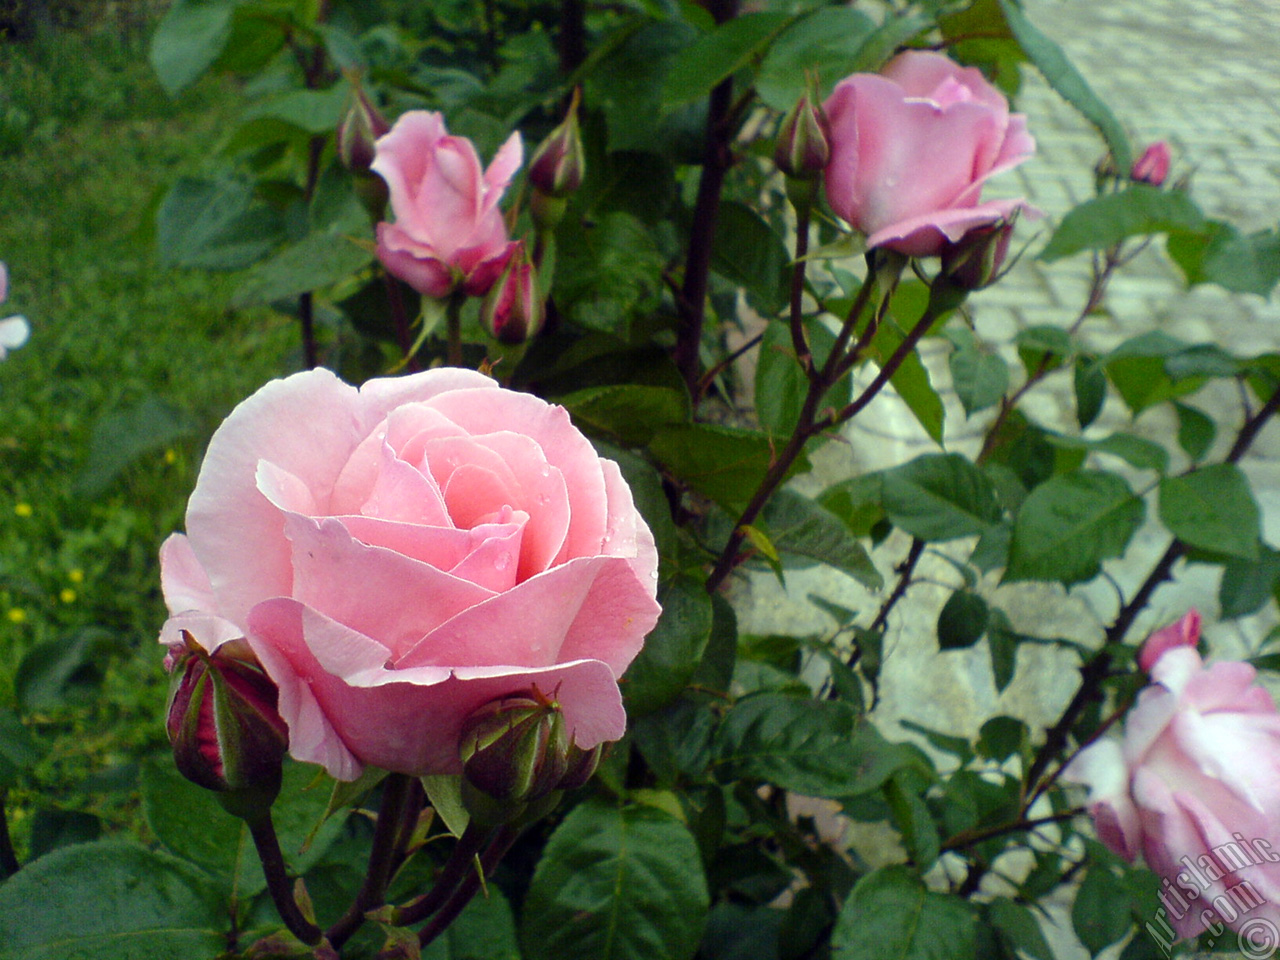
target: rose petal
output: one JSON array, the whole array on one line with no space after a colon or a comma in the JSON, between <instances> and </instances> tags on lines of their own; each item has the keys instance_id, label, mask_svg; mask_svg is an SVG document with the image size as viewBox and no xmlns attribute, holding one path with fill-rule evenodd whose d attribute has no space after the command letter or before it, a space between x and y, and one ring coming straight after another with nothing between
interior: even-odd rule
<instances>
[{"instance_id":1,"label":"rose petal","mask_svg":"<svg viewBox=\"0 0 1280 960\"><path fill-rule=\"evenodd\" d=\"M162 592L169 612L173 615L192 610L211 612L217 608L208 575L198 561L187 537L182 534L174 533L166 539L160 548L161 580Z\"/></svg>"},{"instance_id":2,"label":"rose petal","mask_svg":"<svg viewBox=\"0 0 1280 960\"><path fill-rule=\"evenodd\" d=\"M1099 740L1080 752L1063 771L1063 779L1087 785L1089 789L1090 808L1100 840L1112 850L1131 862L1138 852L1141 832L1137 811L1129 797L1129 785L1130 773L1119 744L1112 740Z\"/></svg>"},{"instance_id":3,"label":"rose petal","mask_svg":"<svg viewBox=\"0 0 1280 960\"><path fill-rule=\"evenodd\" d=\"M430 111L409 111L401 115L391 130L375 142L376 153L371 169L382 177L388 186L391 207L401 226L416 233L429 231L431 223L417 220L419 209L416 201L418 189L431 163L436 144L447 135L442 114Z\"/></svg>"},{"instance_id":4,"label":"rose petal","mask_svg":"<svg viewBox=\"0 0 1280 960\"><path fill-rule=\"evenodd\" d=\"M1148 672L1166 651L1180 647L1190 647L1194 649L1199 641L1201 621L1198 611L1192 608L1178 621L1152 633L1142 646L1138 655L1138 662L1141 669Z\"/></svg>"},{"instance_id":5,"label":"rose petal","mask_svg":"<svg viewBox=\"0 0 1280 960\"><path fill-rule=\"evenodd\" d=\"M376 254L389 273L407 283L421 294L436 299L442 299L448 295L454 284L454 275L448 264L425 251L420 244L414 243L398 224L378 223Z\"/></svg>"},{"instance_id":6,"label":"rose petal","mask_svg":"<svg viewBox=\"0 0 1280 960\"><path fill-rule=\"evenodd\" d=\"M957 242L972 229L1008 220L1014 212L1027 209L1023 199L992 201L981 205L936 211L891 224L867 237L868 247L886 246L910 256L929 256L939 253L946 241Z\"/></svg>"}]
</instances>

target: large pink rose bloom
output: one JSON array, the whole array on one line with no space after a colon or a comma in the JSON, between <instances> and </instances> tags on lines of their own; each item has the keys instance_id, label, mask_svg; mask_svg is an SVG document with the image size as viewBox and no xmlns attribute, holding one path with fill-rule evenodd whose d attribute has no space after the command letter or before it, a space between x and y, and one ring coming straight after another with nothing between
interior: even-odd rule
<instances>
[{"instance_id":1,"label":"large pink rose bloom","mask_svg":"<svg viewBox=\"0 0 1280 960\"><path fill-rule=\"evenodd\" d=\"M471 296L485 293L501 271L508 249L508 237L498 201L522 162L522 144L519 134L514 132L497 153L487 170L483 170L473 144L468 139L448 134L442 116L437 112L411 111L402 115L389 132L376 141L376 155L371 167L386 181L395 222L377 224L377 253L387 270L427 296L442 298L460 284Z\"/></svg>"},{"instance_id":2,"label":"large pink rose bloom","mask_svg":"<svg viewBox=\"0 0 1280 960\"><path fill-rule=\"evenodd\" d=\"M1180 938L1192 937L1218 923L1243 931L1250 920L1259 917L1280 925L1280 718L1270 695L1255 683L1256 671L1244 662L1220 662L1205 666L1196 651L1200 621L1194 609L1181 621L1151 636L1139 656L1154 682L1141 692L1126 721L1123 740L1103 739L1084 749L1066 770L1066 778L1090 786L1090 806L1099 838L1112 850L1130 860L1141 850L1149 867L1163 878L1160 895L1169 923Z\"/></svg>"},{"instance_id":3,"label":"large pink rose bloom","mask_svg":"<svg viewBox=\"0 0 1280 960\"><path fill-rule=\"evenodd\" d=\"M398 379L372 380L357 391L322 368L269 383L233 411L211 440L186 517L187 535L173 534L161 548L162 587L171 614L160 639L173 648L187 631L208 650L244 635L279 690L279 710L289 729L289 753L350 781L368 764L415 775L459 772L458 737L463 719L490 699L535 689L558 700L575 742L584 750L624 734L625 718L617 682L658 617L656 546L615 463L598 457L563 408L501 387L478 373L448 367Z\"/></svg>"},{"instance_id":4,"label":"large pink rose bloom","mask_svg":"<svg viewBox=\"0 0 1280 960\"><path fill-rule=\"evenodd\" d=\"M981 203L981 190L986 179L1029 158L1036 148L1022 114L1010 114L1005 97L974 68L963 68L941 54L908 50L891 60L880 74L855 74L840 82L824 106L831 125L831 158L825 173L825 189L832 210L867 236L868 247L886 247L911 256L938 255L946 241L957 241L971 229L1003 220L1025 204L1020 199Z\"/></svg>"}]
</instances>

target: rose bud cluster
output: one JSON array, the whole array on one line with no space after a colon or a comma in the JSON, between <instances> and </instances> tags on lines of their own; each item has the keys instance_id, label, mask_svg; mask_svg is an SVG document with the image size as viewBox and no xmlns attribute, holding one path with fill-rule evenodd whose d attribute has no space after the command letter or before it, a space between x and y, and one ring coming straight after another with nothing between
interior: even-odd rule
<instances>
[{"instance_id":1,"label":"rose bud cluster","mask_svg":"<svg viewBox=\"0 0 1280 960\"><path fill-rule=\"evenodd\" d=\"M441 113L411 110L400 117L388 133L377 140L371 169L385 180L395 221L377 225L377 254L387 271L428 297L443 298L459 288L470 296L482 296L498 277L509 253L509 241L499 202L522 160L523 150L519 133L514 133L499 150L486 170L482 168L474 146L468 139L448 134Z\"/></svg>"},{"instance_id":2,"label":"rose bud cluster","mask_svg":"<svg viewBox=\"0 0 1280 960\"><path fill-rule=\"evenodd\" d=\"M831 132L831 156L825 172L825 191L832 210L867 237L868 248L882 247L910 257L934 256L973 229L1008 221L1013 212L1026 206L1023 200L980 201L986 180L1029 159L1036 149L1023 115L1010 113L1006 97L984 79L979 69L962 67L941 54L909 50L892 59L879 74L855 74L840 82L824 105Z\"/></svg>"},{"instance_id":3,"label":"rose bud cluster","mask_svg":"<svg viewBox=\"0 0 1280 960\"><path fill-rule=\"evenodd\" d=\"M1099 838L1113 851L1131 861L1141 851L1148 866L1163 879L1158 893L1166 919L1179 938L1192 937L1221 923L1236 930L1255 917L1280 924L1280 848L1280 816L1280 716L1268 691L1256 684L1256 670L1246 663L1226 661L1205 665L1197 652L1200 618L1193 609L1182 620L1152 635L1140 650L1139 665L1149 671L1152 683L1141 691L1126 720L1123 739L1101 739L1088 746L1071 762L1063 777L1089 786L1089 806Z\"/></svg>"},{"instance_id":4,"label":"rose bud cluster","mask_svg":"<svg viewBox=\"0 0 1280 960\"><path fill-rule=\"evenodd\" d=\"M167 714L167 730L179 772L196 784L219 794L228 810L241 816L268 808L280 790L283 757L288 743L288 730L277 709L278 692L242 639L222 643L209 653L185 630L179 630L183 646L171 648L169 661L174 672Z\"/></svg>"}]
</instances>

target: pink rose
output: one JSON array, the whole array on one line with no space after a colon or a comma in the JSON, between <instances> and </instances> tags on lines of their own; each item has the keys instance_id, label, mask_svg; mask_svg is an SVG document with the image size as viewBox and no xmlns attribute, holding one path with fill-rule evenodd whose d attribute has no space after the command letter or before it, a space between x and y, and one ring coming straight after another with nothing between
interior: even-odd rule
<instances>
[{"instance_id":1,"label":"pink rose","mask_svg":"<svg viewBox=\"0 0 1280 960\"><path fill-rule=\"evenodd\" d=\"M171 614L160 640L175 649L186 631L208 651L244 635L279 691L279 712L289 727L289 751L297 759L322 764L338 780L355 779L365 763L415 775L461 772L457 738L470 712L499 697L536 690L559 701L573 741L584 750L623 735L625 718L617 682L658 617L656 546L615 463L600 458L562 409L466 370L444 368L401 378L372 380L357 390L321 368L270 383L235 409L213 436L186 514L187 535L172 535L161 548L162 587Z\"/></svg>"},{"instance_id":2,"label":"pink rose","mask_svg":"<svg viewBox=\"0 0 1280 960\"><path fill-rule=\"evenodd\" d=\"M831 126L831 158L824 177L830 208L867 236L868 247L884 246L910 256L938 255L945 241L958 241L969 229L1002 221L1025 205L1020 199L980 203L981 188L989 177L1026 161L1036 149L1022 114L1010 114L1005 97L974 68L963 68L941 54L908 50L891 60L880 74L855 74L840 82L824 106Z\"/></svg>"},{"instance_id":3,"label":"pink rose","mask_svg":"<svg viewBox=\"0 0 1280 960\"><path fill-rule=\"evenodd\" d=\"M1219 923L1240 931L1255 916L1280 924L1280 717L1268 692L1254 683L1256 671L1244 662L1219 662L1205 667L1195 649L1200 619L1194 610L1176 624L1151 636L1139 657L1144 662L1149 648L1158 655L1149 668L1153 683L1144 689L1127 717L1123 740L1100 739L1079 754L1064 775L1090 787L1090 806L1099 838L1112 850L1130 860L1141 850L1148 866L1163 878L1159 894L1169 923L1179 938L1191 937Z\"/></svg>"},{"instance_id":4,"label":"pink rose","mask_svg":"<svg viewBox=\"0 0 1280 960\"><path fill-rule=\"evenodd\" d=\"M483 295L500 272L509 246L506 229L498 203L523 158L520 135L514 132L497 153L487 170L483 170L473 145L468 139L449 135L439 112L411 111L401 116L390 131L376 141L376 156L370 168L386 181L396 222L377 224L377 253L387 270L427 296L441 298L461 284L469 295Z\"/></svg>"},{"instance_id":5,"label":"pink rose","mask_svg":"<svg viewBox=\"0 0 1280 960\"><path fill-rule=\"evenodd\" d=\"M1148 146L1132 166L1130 175L1132 180L1143 182L1159 187L1163 184L1168 175L1171 162L1171 152L1167 141L1158 141Z\"/></svg>"}]
</instances>

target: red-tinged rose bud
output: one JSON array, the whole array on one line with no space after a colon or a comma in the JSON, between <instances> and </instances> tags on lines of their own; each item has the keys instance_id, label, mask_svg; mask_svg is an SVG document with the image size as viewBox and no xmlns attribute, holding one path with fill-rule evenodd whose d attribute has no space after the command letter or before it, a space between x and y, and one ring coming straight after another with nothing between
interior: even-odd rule
<instances>
[{"instance_id":1,"label":"red-tinged rose bud","mask_svg":"<svg viewBox=\"0 0 1280 960\"><path fill-rule=\"evenodd\" d=\"M958 241L946 244L942 250L940 278L944 278L950 285L965 291L981 290L997 280L1007 255L1017 217L1016 212L1007 219L986 227L979 227L969 231Z\"/></svg>"},{"instance_id":2,"label":"red-tinged rose bud","mask_svg":"<svg viewBox=\"0 0 1280 960\"><path fill-rule=\"evenodd\" d=\"M600 744L589 750L584 750L571 743L568 752L566 771L557 788L563 791L576 789L586 784L595 773L603 753L604 744Z\"/></svg>"},{"instance_id":3,"label":"red-tinged rose bud","mask_svg":"<svg viewBox=\"0 0 1280 960\"><path fill-rule=\"evenodd\" d=\"M563 717L558 704L536 695L503 698L485 705L470 716L464 724L460 745L465 780L495 800L524 803L544 796L557 788L567 769L569 745Z\"/></svg>"},{"instance_id":4,"label":"red-tinged rose bud","mask_svg":"<svg viewBox=\"0 0 1280 960\"><path fill-rule=\"evenodd\" d=\"M366 174L375 158L377 140L390 130L390 125L358 85L354 89L354 96L351 106L337 128L336 137L337 150L340 160L349 171Z\"/></svg>"},{"instance_id":5,"label":"red-tinged rose bud","mask_svg":"<svg viewBox=\"0 0 1280 960\"><path fill-rule=\"evenodd\" d=\"M546 137L534 152L529 165L529 181L536 190L551 197L562 198L576 191L580 186L584 177L585 163L583 147L577 114L579 103L579 91L575 89L569 108L564 120Z\"/></svg>"},{"instance_id":6,"label":"red-tinged rose bud","mask_svg":"<svg viewBox=\"0 0 1280 960\"><path fill-rule=\"evenodd\" d=\"M1158 187L1164 183L1168 175L1171 161L1171 152L1167 141L1158 141L1148 146L1142 154L1133 164L1130 175L1132 180L1149 184Z\"/></svg>"},{"instance_id":7,"label":"red-tinged rose bud","mask_svg":"<svg viewBox=\"0 0 1280 960\"><path fill-rule=\"evenodd\" d=\"M830 125L820 105L814 103L807 92L785 117L779 129L774 156L776 165L789 177L805 180L815 179L827 166L831 151L830 143L831 133Z\"/></svg>"},{"instance_id":8,"label":"red-tinged rose bud","mask_svg":"<svg viewBox=\"0 0 1280 960\"><path fill-rule=\"evenodd\" d=\"M481 306L480 319L486 330L502 343L513 345L525 342L540 330L544 319L544 303L539 290L536 271L523 242L517 241L513 245L501 274L485 296Z\"/></svg>"},{"instance_id":9,"label":"red-tinged rose bud","mask_svg":"<svg viewBox=\"0 0 1280 960\"><path fill-rule=\"evenodd\" d=\"M185 651L177 652L167 718L167 728L178 770L192 782L218 793L230 811L239 815L268 807L280 790L282 763L288 740L287 727L277 711L278 690L242 641L224 644L210 655L184 630Z\"/></svg>"}]
</instances>

